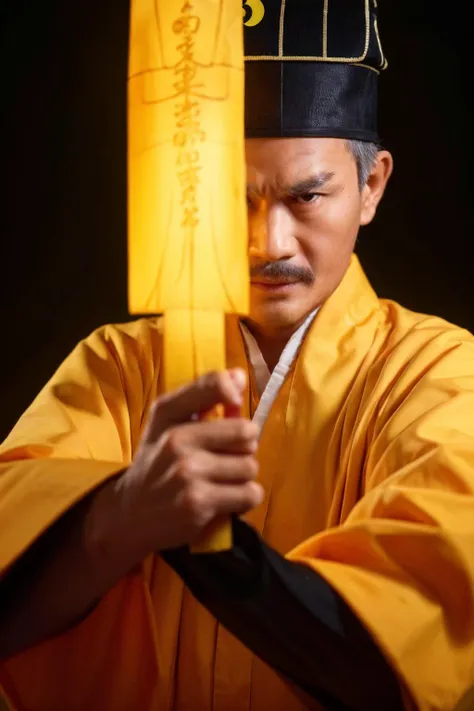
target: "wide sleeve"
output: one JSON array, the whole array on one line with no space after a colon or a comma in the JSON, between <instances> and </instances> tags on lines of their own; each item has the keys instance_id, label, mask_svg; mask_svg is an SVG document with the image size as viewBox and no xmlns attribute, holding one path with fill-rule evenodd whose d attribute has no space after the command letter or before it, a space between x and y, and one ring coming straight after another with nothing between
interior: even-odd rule
<instances>
[{"instance_id":1,"label":"wide sleeve","mask_svg":"<svg viewBox=\"0 0 474 711\"><path fill-rule=\"evenodd\" d=\"M378 402L365 429L368 439L362 498L341 525L304 542L289 555L291 560L309 566L329 583L354 611L379 645L396 671L419 711L452 711L474 682L474 346L471 338L466 336L457 343L441 338L443 348L433 340L416 355L394 351L386 359L378 380L392 383L382 396L373 389Z\"/></svg>"},{"instance_id":2,"label":"wide sleeve","mask_svg":"<svg viewBox=\"0 0 474 711\"><path fill-rule=\"evenodd\" d=\"M153 348L145 356L143 349L150 341L149 330L141 323L128 329L108 326L100 329L79 344L63 363L18 422L0 449L0 575L60 516L93 489L128 465L138 440L144 412L149 403L153 371L158 371L158 363L153 363ZM135 331L143 338L135 338Z\"/></svg>"}]
</instances>

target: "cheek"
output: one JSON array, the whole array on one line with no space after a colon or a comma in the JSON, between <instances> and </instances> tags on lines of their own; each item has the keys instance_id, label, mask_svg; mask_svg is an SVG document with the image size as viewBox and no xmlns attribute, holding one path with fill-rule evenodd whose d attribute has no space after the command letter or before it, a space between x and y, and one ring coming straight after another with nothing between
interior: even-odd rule
<instances>
[{"instance_id":1,"label":"cheek","mask_svg":"<svg viewBox=\"0 0 474 711\"><path fill-rule=\"evenodd\" d=\"M348 256L352 253L359 228L360 220L360 198L349 194L343 194L335 198L323 198L324 202L320 204L315 212L306 222L304 233L304 250L308 260L315 270L321 274L331 272L347 261Z\"/></svg>"},{"instance_id":2,"label":"cheek","mask_svg":"<svg viewBox=\"0 0 474 711\"><path fill-rule=\"evenodd\" d=\"M339 196L332 198L328 198L326 203L322 205L319 217L321 232L331 236L333 241L340 243L354 239L359 227L360 221L361 202L360 193L354 194L350 191L343 191Z\"/></svg>"}]
</instances>

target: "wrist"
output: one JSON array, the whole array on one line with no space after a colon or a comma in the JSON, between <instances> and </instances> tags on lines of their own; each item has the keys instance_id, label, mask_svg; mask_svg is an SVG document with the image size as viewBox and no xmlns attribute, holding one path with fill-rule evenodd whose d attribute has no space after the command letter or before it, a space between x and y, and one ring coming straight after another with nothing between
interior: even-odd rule
<instances>
[{"instance_id":1,"label":"wrist","mask_svg":"<svg viewBox=\"0 0 474 711\"><path fill-rule=\"evenodd\" d=\"M97 491L92 498L90 505L84 520L83 531L83 544L91 564L93 573L101 587L108 589L146 557L147 552L141 550L134 540L133 531L133 526L128 525L121 496L120 475L110 480Z\"/></svg>"}]
</instances>

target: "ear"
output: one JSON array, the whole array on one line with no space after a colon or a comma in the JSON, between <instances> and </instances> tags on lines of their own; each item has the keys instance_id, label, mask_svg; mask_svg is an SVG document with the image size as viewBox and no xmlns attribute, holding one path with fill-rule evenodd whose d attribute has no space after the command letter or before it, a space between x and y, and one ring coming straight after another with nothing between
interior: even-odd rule
<instances>
[{"instance_id":1,"label":"ear","mask_svg":"<svg viewBox=\"0 0 474 711\"><path fill-rule=\"evenodd\" d=\"M368 225L374 218L379 203L383 196L387 184L393 170L393 159L391 153L384 150L378 153L376 161L365 186L362 191L361 203L360 226Z\"/></svg>"}]
</instances>

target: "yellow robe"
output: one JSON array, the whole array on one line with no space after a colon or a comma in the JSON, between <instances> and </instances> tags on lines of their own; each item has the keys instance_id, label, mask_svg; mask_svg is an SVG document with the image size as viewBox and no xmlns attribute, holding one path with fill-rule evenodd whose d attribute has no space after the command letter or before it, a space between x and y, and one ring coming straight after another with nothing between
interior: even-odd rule
<instances>
[{"instance_id":1,"label":"yellow robe","mask_svg":"<svg viewBox=\"0 0 474 711\"><path fill-rule=\"evenodd\" d=\"M405 691L407 707L427 711L451 711L474 680L474 338L467 332L436 318L416 314L375 296L355 257L341 285L320 310L264 425L259 452L261 480L267 494L264 503L247 517L270 545L289 557L309 565L334 586L364 622L393 665ZM278 676L217 624L183 587L176 576L158 556L149 559L119 583L86 620L69 632L13 658L0 666L0 681L14 708L23 711L269 711L301 711L306 705ZM50 524L83 495L129 463L137 447L148 408L160 390L161 321L157 318L102 328L80 343L27 411L0 451L0 572L12 563ZM228 321L228 363L248 367L237 321ZM257 396L251 386L247 414L255 408Z\"/></svg>"}]
</instances>

